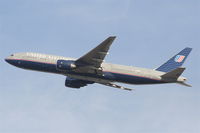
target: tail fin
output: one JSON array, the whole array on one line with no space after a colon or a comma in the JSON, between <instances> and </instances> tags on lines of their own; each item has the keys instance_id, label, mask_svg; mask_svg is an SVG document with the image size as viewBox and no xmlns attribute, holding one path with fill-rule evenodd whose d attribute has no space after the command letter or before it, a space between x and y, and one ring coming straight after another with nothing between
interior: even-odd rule
<instances>
[{"instance_id":1,"label":"tail fin","mask_svg":"<svg viewBox=\"0 0 200 133\"><path fill-rule=\"evenodd\" d=\"M182 65L185 61L189 54L192 50L192 48L188 48L188 47L184 49L183 50L174 56L169 60L158 68L155 70L165 72L169 72L177 68L182 66Z\"/></svg>"}]
</instances>

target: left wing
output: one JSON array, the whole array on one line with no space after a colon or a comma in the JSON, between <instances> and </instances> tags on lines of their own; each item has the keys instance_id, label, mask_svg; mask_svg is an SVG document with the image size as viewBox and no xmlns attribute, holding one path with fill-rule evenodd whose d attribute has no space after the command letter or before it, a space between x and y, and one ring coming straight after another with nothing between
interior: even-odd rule
<instances>
[{"instance_id":1,"label":"left wing","mask_svg":"<svg viewBox=\"0 0 200 133\"><path fill-rule=\"evenodd\" d=\"M131 91L135 89L126 88L113 83L109 83L111 82L107 83L100 83L100 84L112 87L120 89L125 90Z\"/></svg>"},{"instance_id":2,"label":"left wing","mask_svg":"<svg viewBox=\"0 0 200 133\"><path fill-rule=\"evenodd\" d=\"M75 61L75 65L76 63L79 67L76 68L76 71L83 72L92 72L101 71L101 65L104 60L105 57L108 53L108 51L112 43L116 37L114 36L110 36L112 37L109 37L105 40L99 45L95 48L93 49L89 52Z\"/></svg>"}]
</instances>

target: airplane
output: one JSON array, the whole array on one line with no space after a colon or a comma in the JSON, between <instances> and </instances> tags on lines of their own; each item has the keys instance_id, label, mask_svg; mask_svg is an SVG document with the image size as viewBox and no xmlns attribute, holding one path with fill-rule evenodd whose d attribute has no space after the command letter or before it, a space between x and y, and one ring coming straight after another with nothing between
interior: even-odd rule
<instances>
[{"instance_id":1,"label":"airplane","mask_svg":"<svg viewBox=\"0 0 200 133\"><path fill-rule=\"evenodd\" d=\"M103 61L108 53L110 47L116 37L114 36L110 36L101 43L96 47L78 59L66 57L51 55L30 52L13 54L6 58L5 61L14 66L25 69L51 73L60 74L66 76L65 85L66 87L77 88L77 89L88 85L89 84L97 83L100 84L125 90L133 90L133 89L121 86L115 83L136 84L136 85L143 84L153 84L174 83L178 83L185 86L192 87L184 81L188 80L180 75L185 71L185 67L181 67L192 50L192 48L187 47L171 58L165 63L159 67L155 69L151 69L128 66L106 63Z\"/></svg>"}]
</instances>

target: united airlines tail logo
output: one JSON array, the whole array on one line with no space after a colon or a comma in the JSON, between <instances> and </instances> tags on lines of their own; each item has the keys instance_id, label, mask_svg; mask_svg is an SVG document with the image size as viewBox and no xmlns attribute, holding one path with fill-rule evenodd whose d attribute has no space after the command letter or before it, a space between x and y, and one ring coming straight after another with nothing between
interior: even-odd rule
<instances>
[{"instance_id":1,"label":"united airlines tail logo","mask_svg":"<svg viewBox=\"0 0 200 133\"><path fill-rule=\"evenodd\" d=\"M181 55L177 55L175 58L175 62L179 62L179 63L183 61L185 57L186 56Z\"/></svg>"}]
</instances>

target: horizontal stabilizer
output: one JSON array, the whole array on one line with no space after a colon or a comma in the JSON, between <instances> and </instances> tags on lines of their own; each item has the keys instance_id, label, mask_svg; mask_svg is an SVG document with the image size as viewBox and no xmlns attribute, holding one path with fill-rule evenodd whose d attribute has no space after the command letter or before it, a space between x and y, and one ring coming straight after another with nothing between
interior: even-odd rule
<instances>
[{"instance_id":1,"label":"horizontal stabilizer","mask_svg":"<svg viewBox=\"0 0 200 133\"><path fill-rule=\"evenodd\" d=\"M172 79L176 79L184 72L185 68L181 67L177 68L169 72L168 72L161 76L163 78L169 79L168 78Z\"/></svg>"},{"instance_id":2,"label":"horizontal stabilizer","mask_svg":"<svg viewBox=\"0 0 200 133\"><path fill-rule=\"evenodd\" d=\"M192 86L184 82L180 82L179 84L184 86L191 87L192 87Z\"/></svg>"}]
</instances>

